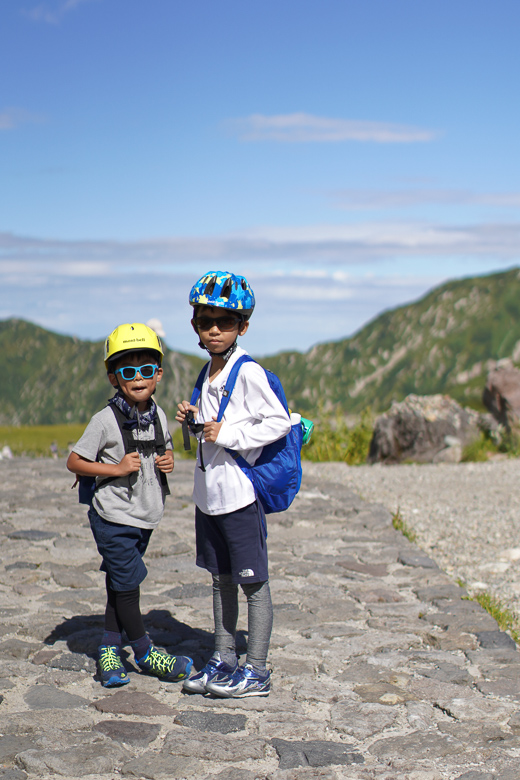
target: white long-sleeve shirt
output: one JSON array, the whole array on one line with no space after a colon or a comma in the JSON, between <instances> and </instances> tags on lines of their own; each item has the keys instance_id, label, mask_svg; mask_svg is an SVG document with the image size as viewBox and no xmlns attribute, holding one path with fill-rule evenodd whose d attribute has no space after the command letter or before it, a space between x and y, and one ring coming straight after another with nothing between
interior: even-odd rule
<instances>
[{"instance_id":1,"label":"white long-sleeve shirt","mask_svg":"<svg viewBox=\"0 0 520 780\"><path fill-rule=\"evenodd\" d=\"M240 369L223 418L223 423L215 443L202 442L205 473L199 467L199 457L195 472L193 500L202 511L210 515L222 514L234 511L250 504L256 499L252 483L224 448L230 448L237 452L251 464L255 462L265 445L277 440L289 433L291 424L289 416L269 385L264 369L256 363L246 362ZM207 371L202 387L197 422L210 421L217 416L223 390L232 367L239 357L247 353L238 346L221 373L210 384Z\"/></svg>"}]
</instances>

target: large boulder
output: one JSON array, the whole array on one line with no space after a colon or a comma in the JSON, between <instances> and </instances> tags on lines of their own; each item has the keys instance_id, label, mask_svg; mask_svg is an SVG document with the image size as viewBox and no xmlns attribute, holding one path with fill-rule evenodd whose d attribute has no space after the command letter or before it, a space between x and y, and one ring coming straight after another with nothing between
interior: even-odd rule
<instances>
[{"instance_id":1,"label":"large boulder","mask_svg":"<svg viewBox=\"0 0 520 780\"><path fill-rule=\"evenodd\" d=\"M480 415L474 410L462 407L450 397L442 395L424 396L410 395L402 402L394 402L389 410L376 420L368 458L368 462L400 463L404 461L425 462L457 462L461 460L463 447L477 439L480 433Z\"/></svg>"},{"instance_id":2,"label":"large boulder","mask_svg":"<svg viewBox=\"0 0 520 780\"><path fill-rule=\"evenodd\" d=\"M483 392L483 402L496 421L510 431L518 427L520 419L520 370L514 367L511 361L507 360L499 363L489 372L485 388Z\"/></svg>"}]
</instances>

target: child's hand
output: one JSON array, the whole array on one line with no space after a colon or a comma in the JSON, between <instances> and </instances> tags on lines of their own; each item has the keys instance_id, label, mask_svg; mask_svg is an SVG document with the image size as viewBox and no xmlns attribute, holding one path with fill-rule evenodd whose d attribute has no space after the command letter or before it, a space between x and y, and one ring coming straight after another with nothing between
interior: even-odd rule
<instances>
[{"instance_id":1,"label":"child's hand","mask_svg":"<svg viewBox=\"0 0 520 780\"><path fill-rule=\"evenodd\" d=\"M190 405L188 401L185 400L178 404L178 411L175 418L177 422L182 424L188 411L192 411L196 417L198 411L198 407Z\"/></svg>"},{"instance_id":2,"label":"child's hand","mask_svg":"<svg viewBox=\"0 0 520 780\"><path fill-rule=\"evenodd\" d=\"M141 466L140 455L136 452L126 454L120 462L118 468L119 476L126 476L132 473L138 472Z\"/></svg>"},{"instance_id":3,"label":"child's hand","mask_svg":"<svg viewBox=\"0 0 520 780\"><path fill-rule=\"evenodd\" d=\"M165 473L169 473L173 471L174 467L174 458L172 450L167 450L164 455L155 457L155 464L159 471Z\"/></svg>"},{"instance_id":4,"label":"child's hand","mask_svg":"<svg viewBox=\"0 0 520 780\"><path fill-rule=\"evenodd\" d=\"M213 417L212 421L204 423L204 440L207 442L216 442L218 435L223 423L221 422L216 422L217 417Z\"/></svg>"}]
</instances>

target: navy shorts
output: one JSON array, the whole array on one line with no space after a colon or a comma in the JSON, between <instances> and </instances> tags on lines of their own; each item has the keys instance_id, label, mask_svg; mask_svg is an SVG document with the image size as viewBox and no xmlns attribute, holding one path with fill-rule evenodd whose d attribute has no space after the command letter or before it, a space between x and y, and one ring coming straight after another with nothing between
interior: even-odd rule
<instances>
[{"instance_id":1,"label":"navy shorts","mask_svg":"<svg viewBox=\"0 0 520 780\"><path fill-rule=\"evenodd\" d=\"M112 589L119 592L129 591L137 588L147 575L147 569L142 558L147 548L153 530L114 523L105 520L91 507L88 513L90 524L98 550L103 559L100 569L108 574Z\"/></svg>"},{"instance_id":2,"label":"navy shorts","mask_svg":"<svg viewBox=\"0 0 520 780\"><path fill-rule=\"evenodd\" d=\"M243 584L268 581L268 564L267 547L264 530L265 526L265 516L260 503L256 502L230 513L215 515L208 515L196 507L195 519L196 533L196 565L214 574L231 574L232 582Z\"/></svg>"}]
</instances>

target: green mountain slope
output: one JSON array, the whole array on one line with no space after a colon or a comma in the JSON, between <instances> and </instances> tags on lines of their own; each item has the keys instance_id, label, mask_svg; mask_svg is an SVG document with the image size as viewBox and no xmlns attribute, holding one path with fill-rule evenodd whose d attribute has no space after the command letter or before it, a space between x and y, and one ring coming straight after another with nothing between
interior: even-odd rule
<instances>
[{"instance_id":1,"label":"green mountain slope","mask_svg":"<svg viewBox=\"0 0 520 780\"><path fill-rule=\"evenodd\" d=\"M401 400L410 393L424 394L445 393L464 404L481 408L481 397L490 361L508 357L520 360L520 273L518 269L492 275L449 282L435 289L417 302L383 313L350 338L318 345L305 354L285 353L262 360L263 364L281 376L291 405L304 413L311 414L320 408L327 412L356 413L369 406L376 410L386 410L393 400Z\"/></svg>"},{"instance_id":2,"label":"green mountain slope","mask_svg":"<svg viewBox=\"0 0 520 780\"><path fill-rule=\"evenodd\" d=\"M261 364L276 372L282 380L291 407L310 417L323 413L357 414L369 405L375 411L387 410L393 400L402 400L407 394L448 394L463 404L481 408L481 396L490 362L507 357L520 362L520 270L514 269L503 273L449 282L435 289L417 302L383 313L350 338L317 345L307 353L289 352L262 359ZM102 407L111 393L102 362L102 342L88 342L52 333L25 321L12 319L0 322L0 353L3 371L3 385L0 424L46 424L87 421L93 413ZM201 357L174 352L166 349L164 375L157 397L171 420L174 416L178 400L188 397L203 361Z\"/></svg>"},{"instance_id":3,"label":"green mountain slope","mask_svg":"<svg viewBox=\"0 0 520 780\"><path fill-rule=\"evenodd\" d=\"M103 407L113 392L106 376L103 363L103 342L88 342L50 332L23 320L11 319L0 322L0 353L3 377L2 402L0 406L0 425L27 425L87 422L95 411ZM159 402L173 420L175 405L193 384L203 361L197 357L181 354L165 349L164 375L157 394Z\"/></svg>"}]
</instances>

